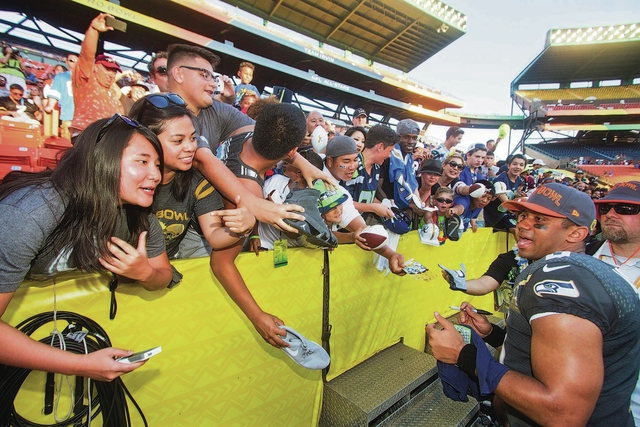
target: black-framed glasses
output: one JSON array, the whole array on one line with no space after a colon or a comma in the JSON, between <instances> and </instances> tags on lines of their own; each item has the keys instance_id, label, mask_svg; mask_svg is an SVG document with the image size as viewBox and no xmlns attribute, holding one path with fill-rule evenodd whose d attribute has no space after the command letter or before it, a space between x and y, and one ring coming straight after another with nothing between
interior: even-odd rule
<instances>
[{"instance_id":1,"label":"black-framed glasses","mask_svg":"<svg viewBox=\"0 0 640 427\"><path fill-rule=\"evenodd\" d=\"M101 129L96 139L96 144L98 144L101 140L107 131L110 126L119 118L123 121L128 125L137 128L141 127L137 121L130 118L126 116L122 115L116 113L109 119Z\"/></svg>"},{"instance_id":2,"label":"black-framed glasses","mask_svg":"<svg viewBox=\"0 0 640 427\"><path fill-rule=\"evenodd\" d=\"M450 161L449 163L445 163L448 165L453 168L457 168L457 169L461 170L464 168L464 164L458 163L454 161Z\"/></svg>"},{"instance_id":3,"label":"black-framed glasses","mask_svg":"<svg viewBox=\"0 0 640 427\"><path fill-rule=\"evenodd\" d=\"M205 81L212 81L214 77L213 73L207 69L196 67L184 65L182 65L178 67L180 68L184 68L200 72L202 77Z\"/></svg>"},{"instance_id":4,"label":"black-framed glasses","mask_svg":"<svg viewBox=\"0 0 640 427\"><path fill-rule=\"evenodd\" d=\"M150 104L159 109L163 109L168 107L169 105L173 104L184 107L186 106L186 102L184 100L180 95L173 93L159 93L145 96L144 99L145 101L140 111L137 116L138 121L142 121L143 116L148 104Z\"/></svg>"},{"instance_id":5,"label":"black-framed glasses","mask_svg":"<svg viewBox=\"0 0 640 427\"><path fill-rule=\"evenodd\" d=\"M598 211L600 215L605 215L613 208L616 213L620 215L635 215L640 213L640 205L630 204L598 204Z\"/></svg>"},{"instance_id":6,"label":"black-framed glasses","mask_svg":"<svg viewBox=\"0 0 640 427\"><path fill-rule=\"evenodd\" d=\"M448 204L453 203L453 200L451 199L437 198L435 199L437 202L444 203Z\"/></svg>"},{"instance_id":7,"label":"black-framed glasses","mask_svg":"<svg viewBox=\"0 0 640 427\"><path fill-rule=\"evenodd\" d=\"M167 67L165 66L158 66L155 71L156 74L163 75L167 75Z\"/></svg>"}]
</instances>

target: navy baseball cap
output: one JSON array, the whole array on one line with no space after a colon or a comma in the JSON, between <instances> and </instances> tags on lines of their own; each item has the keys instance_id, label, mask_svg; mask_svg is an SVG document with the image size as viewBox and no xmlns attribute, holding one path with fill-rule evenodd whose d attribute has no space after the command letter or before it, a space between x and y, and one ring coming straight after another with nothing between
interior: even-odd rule
<instances>
[{"instance_id":1,"label":"navy baseball cap","mask_svg":"<svg viewBox=\"0 0 640 427\"><path fill-rule=\"evenodd\" d=\"M596 221L596 212L595 205L590 197L585 193L559 183L550 183L539 186L526 200L512 200L503 202L501 206L512 211L518 211L527 210L549 216L560 218L566 218L578 225L588 227L591 231L595 227Z\"/></svg>"},{"instance_id":2,"label":"navy baseball cap","mask_svg":"<svg viewBox=\"0 0 640 427\"><path fill-rule=\"evenodd\" d=\"M629 181L616 184L616 185L611 188L605 197L595 200L594 203L617 203L640 204L640 181Z\"/></svg>"},{"instance_id":3,"label":"navy baseball cap","mask_svg":"<svg viewBox=\"0 0 640 427\"><path fill-rule=\"evenodd\" d=\"M353 117L356 118L362 116L368 117L367 111L362 108L359 108L355 110L354 111Z\"/></svg>"}]
</instances>

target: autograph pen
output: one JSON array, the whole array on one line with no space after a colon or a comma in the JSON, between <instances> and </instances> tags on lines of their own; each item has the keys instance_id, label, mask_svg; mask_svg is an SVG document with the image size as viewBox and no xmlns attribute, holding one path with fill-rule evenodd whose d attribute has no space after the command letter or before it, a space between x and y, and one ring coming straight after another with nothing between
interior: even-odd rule
<instances>
[{"instance_id":1,"label":"autograph pen","mask_svg":"<svg viewBox=\"0 0 640 427\"><path fill-rule=\"evenodd\" d=\"M473 312L484 315L493 315L493 313L485 310L479 309L472 309ZM461 311L461 308L458 306L450 306L451 309Z\"/></svg>"}]
</instances>

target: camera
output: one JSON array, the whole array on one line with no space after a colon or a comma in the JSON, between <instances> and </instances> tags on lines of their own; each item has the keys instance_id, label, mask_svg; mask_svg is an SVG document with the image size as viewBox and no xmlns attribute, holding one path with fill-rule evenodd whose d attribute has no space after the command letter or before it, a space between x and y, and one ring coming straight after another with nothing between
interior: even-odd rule
<instances>
[{"instance_id":1,"label":"camera","mask_svg":"<svg viewBox=\"0 0 640 427\"><path fill-rule=\"evenodd\" d=\"M222 75L214 72L213 74L214 78L214 82L216 83L216 88L214 89L214 93L217 94L223 93L225 84L224 80L222 79Z\"/></svg>"}]
</instances>

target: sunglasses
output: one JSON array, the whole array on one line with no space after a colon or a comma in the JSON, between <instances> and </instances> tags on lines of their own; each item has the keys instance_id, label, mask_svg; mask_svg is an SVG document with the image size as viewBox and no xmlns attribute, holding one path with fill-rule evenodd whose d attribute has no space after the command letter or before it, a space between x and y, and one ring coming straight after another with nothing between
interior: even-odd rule
<instances>
[{"instance_id":1,"label":"sunglasses","mask_svg":"<svg viewBox=\"0 0 640 427\"><path fill-rule=\"evenodd\" d=\"M184 107L186 106L186 103L182 97L177 94L173 93L161 93L157 94L152 94L144 97L145 101L137 117L138 121L142 121L143 116L148 104L150 104L159 109L163 109L168 107L169 105L173 104Z\"/></svg>"},{"instance_id":2,"label":"sunglasses","mask_svg":"<svg viewBox=\"0 0 640 427\"><path fill-rule=\"evenodd\" d=\"M160 66L156 68L155 73L161 75L166 75L167 73L167 67L165 66Z\"/></svg>"},{"instance_id":3,"label":"sunglasses","mask_svg":"<svg viewBox=\"0 0 640 427\"><path fill-rule=\"evenodd\" d=\"M183 65L182 65L178 67L180 68L184 68L200 72L202 77L205 81L209 81L213 80L214 76L212 72L206 69L202 68Z\"/></svg>"},{"instance_id":4,"label":"sunglasses","mask_svg":"<svg viewBox=\"0 0 640 427\"><path fill-rule=\"evenodd\" d=\"M456 168L462 170L464 168L464 164L460 164L456 162L452 161L448 163L446 163L446 164L453 168Z\"/></svg>"},{"instance_id":5,"label":"sunglasses","mask_svg":"<svg viewBox=\"0 0 640 427\"><path fill-rule=\"evenodd\" d=\"M453 203L453 200L451 199L437 198L435 199L437 202L444 203L448 204Z\"/></svg>"},{"instance_id":6,"label":"sunglasses","mask_svg":"<svg viewBox=\"0 0 640 427\"><path fill-rule=\"evenodd\" d=\"M119 118L123 121L128 125L135 128L140 128L140 124L136 121L126 116L118 114L113 115L105 124L100 131L96 139L96 144L98 144L104 136L110 126Z\"/></svg>"},{"instance_id":7,"label":"sunglasses","mask_svg":"<svg viewBox=\"0 0 640 427\"><path fill-rule=\"evenodd\" d=\"M640 205L626 204L598 204L598 211L600 215L605 215L613 208L616 213L620 215L637 215L640 211Z\"/></svg>"}]
</instances>

